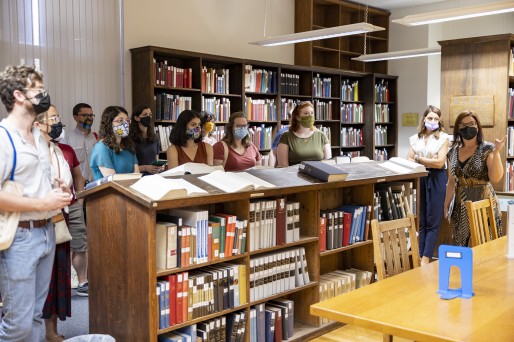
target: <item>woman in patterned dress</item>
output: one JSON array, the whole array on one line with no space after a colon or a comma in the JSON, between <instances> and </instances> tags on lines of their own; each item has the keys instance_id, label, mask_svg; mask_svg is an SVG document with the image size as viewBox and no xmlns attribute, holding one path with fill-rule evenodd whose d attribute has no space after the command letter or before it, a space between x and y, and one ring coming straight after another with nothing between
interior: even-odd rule
<instances>
[{"instance_id":1,"label":"woman in patterned dress","mask_svg":"<svg viewBox=\"0 0 514 342\"><path fill-rule=\"evenodd\" d=\"M455 194L453 211L449 214L452 231L453 245L468 246L470 238L470 228L465 201L469 200L476 201L492 197L498 235L501 236L501 214L497 199L492 184L500 181L503 175L503 166L500 155L500 150L504 145L506 137L500 140L496 138L494 143L484 142L481 123L477 115L470 111L463 111L456 119L454 127L454 141L453 146L448 153L449 173L444 209L447 214Z\"/></svg>"}]
</instances>

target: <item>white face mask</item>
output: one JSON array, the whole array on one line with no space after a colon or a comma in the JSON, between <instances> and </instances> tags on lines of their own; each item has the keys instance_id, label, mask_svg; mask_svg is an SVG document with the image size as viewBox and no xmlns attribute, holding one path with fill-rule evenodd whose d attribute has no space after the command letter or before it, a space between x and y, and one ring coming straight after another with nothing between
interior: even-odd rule
<instances>
[{"instance_id":1,"label":"white face mask","mask_svg":"<svg viewBox=\"0 0 514 342\"><path fill-rule=\"evenodd\" d=\"M60 142L64 140L66 136L64 128L63 128L60 135L55 139L54 140L58 142Z\"/></svg>"}]
</instances>

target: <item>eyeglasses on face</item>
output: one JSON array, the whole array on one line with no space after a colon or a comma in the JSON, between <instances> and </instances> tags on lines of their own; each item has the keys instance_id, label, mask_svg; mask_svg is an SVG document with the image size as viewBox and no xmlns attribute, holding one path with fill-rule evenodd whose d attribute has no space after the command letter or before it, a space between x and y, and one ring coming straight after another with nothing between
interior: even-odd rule
<instances>
[{"instance_id":1,"label":"eyeglasses on face","mask_svg":"<svg viewBox=\"0 0 514 342\"><path fill-rule=\"evenodd\" d=\"M235 125L235 128L238 129L244 129L248 128L248 125Z\"/></svg>"},{"instance_id":2,"label":"eyeglasses on face","mask_svg":"<svg viewBox=\"0 0 514 342\"><path fill-rule=\"evenodd\" d=\"M84 114L81 113L77 114L77 116L81 116L82 118L86 118L93 119L95 116L95 114Z\"/></svg>"},{"instance_id":3,"label":"eyeglasses on face","mask_svg":"<svg viewBox=\"0 0 514 342\"><path fill-rule=\"evenodd\" d=\"M50 116L52 117L45 118L41 121L47 121L47 122L51 121L56 122L56 123L61 122L61 118L58 116Z\"/></svg>"},{"instance_id":4,"label":"eyeglasses on face","mask_svg":"<svg viewBox=\"0 0 514 342\"><path fill-rule=\"evenodd\" d=\"M459 129L461 129L467 127L477 127L477 124L474 120L473 122L465 123L461 123L458 125Z\"/></svg>"}]
</instances>

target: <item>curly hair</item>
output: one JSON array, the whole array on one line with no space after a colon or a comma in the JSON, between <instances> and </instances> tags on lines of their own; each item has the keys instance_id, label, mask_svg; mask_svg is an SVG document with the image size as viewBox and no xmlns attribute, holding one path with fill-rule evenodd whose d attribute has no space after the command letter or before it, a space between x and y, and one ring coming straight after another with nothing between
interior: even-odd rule
<instances>
[{"instance_id":1,"label":"curly hair","mask_svg":"<svg viewBox=\"0 0 514 342\"><path fill-rule=\"evenodd\" d=\"M437 107L430 105L428 106L427 106L422 117L419 125L418 126L418 137L420 138L426 134L425 119L429 113L432 113L436 114L440 119L442 114L440 109ZM434 135L436 139L439 139L439 132L444 132L444 126L442 121L439 121L439 128L433 131L433 135Z\"/></svg>"},{"instance_id":2,"label":"curly hair","mask_svg":"<svg viewBox=\"0 0 514 342\"><path fill-rule=\"evenodd\" d=\"M149 109L151 110L151 107L146 105L139 105L134 108L132 113L130 126L129 130L129 134L132 139L135 143L142 143L144 139L143 138L142 132L139 125L139 121L135 121L135 117L139 117L144 110ZM157 136L155 132L154 125L154 120L152 119L150 125L147 130L147 138L148 142L152 143L157 140Z\"/></svg>"},{"instance_id":3,"label":"curly hair","mask_svg":"<svg viewBox=\"0 0 514 342\"><path fill-rule=\"evenodd\" d=\"M235 112L230 115L229 120L226 126L225 133L224 137L223 137L222 141L224 141L230 146L234 146L234 144L235 138L233 133L234 123L237 118L244 118L246 121L246 118L243 112ZM242 144L245 148L251 145L250 136L248 133L242 140Z\"/></svg>"},{"instance_id":4,"label":"curly hair","mask_svg":"<svg viewBox=\"0 0 514 342\"><path fill-rule=\"evenodd\" d=\"M99 133L100 139L103 139L103 143L113 150L118 153L123 149L135 153L135 148L134 143L130 136L130 135L124 138L122 138L119 146L116 141L116 135L115 135L112 127L112 123L115 118L120 112L125 113L128 117L128 113L126 109L120 106L108 106L103 112L102 114Z\"/></svg>"},{"instance_id":5,"label":"curly hair","mask_svg":"<svg viewBox=\"0 0 514 342\"><path fill-rule=\"evenodd\" d=\"M456 119L454 126L453 133L454 141L453 139L454 144L460 143L458 144L462 145L464 144L464 143L462 138L461 138L459 125L464 118L470 116L476 121L478 130L477 139L477 144L479 145L484 141L482 127L481 123L477 114L469 110L464 110L466 111L461 112Z\"/></svg>"},{"instance_id":6,"label":"curly hair","mask_svg":"<svg viewBox=\"0 0 514 342\"><path fill-rule=\"evenodd\" d=\"M289 131L294 132L298 130L300 126L299 116L302 109L308 107L314 108L313 104L309 101L302 101L295 106L291 113Z\"/></svg>"},{"instance_id":7,"label":"curly hair","mask_svg":"<svg viewBox=\"0 0 514 342\"><path fill-rule=\"evenodd\" d=\"M169 137L170 143L177 146L186 146L188 138L186 134L187 125L192 119L197 118L201 121L202 117L199 113L193 110L185 110L180 113L178 117L175 125L174 125ZM201 142L202 138L201 133L198 139L195 140L195 144ZM200 124L200 128L202 127Z\"/></svg>"},{"instance_id":8,"label":"curly hair","mask_svg":"<svg viewBox=\"0 0 514 342\"><path fill-rule=\"evenodd\" d=\"M35 67L25 65L15 66L6 66L4 71L0 73L0 97L6 108L8 113L13 110L15 101L14 93L15 89L24 92L25 88L29 87L34 87L36 81L43 82L43 76L39 71L35 70Z\"/></svg>"}]
</instances>

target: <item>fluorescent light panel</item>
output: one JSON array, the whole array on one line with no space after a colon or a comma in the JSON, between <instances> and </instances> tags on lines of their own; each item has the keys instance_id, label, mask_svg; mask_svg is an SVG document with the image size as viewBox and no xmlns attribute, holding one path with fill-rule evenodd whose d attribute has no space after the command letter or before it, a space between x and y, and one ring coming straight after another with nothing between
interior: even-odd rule
<instances>
[{"instance_id":1,"label":"fluorescent light panel","mask_svg":"<svg viewBox=\"0 0 514 342\"><path fill-rule=\"evenodd\" d=\"M362 55L357 57L351 59L362 62L371 62L387 60L399 59L406 58L419 57L431 55L436 55L441 53L441 47L435 47L433 48L427 48L408 50L397 51L391 52Z\"/></svg>"},{"instance_id":2,"label":"fluorescent light panel","mask_svg":"<svg viewBox=\"0 0 514 342\"><path fill-rule=\"evenodd\" d=\"M385 30L385 28L362 22L358 23L321 29L290 34L267 38L260 41L249 43L251 44L263 46L274 46L304 42L308 41L332 38L343 36L359 34L372 32Z\"/></svg>"},{"instance_id":3,"label":"fluorescent light panel","mask_svg":"<svg viewBox=\"0 0 514 342\"><path fill-rule=\"evenodd\" d=\"M445 10L431 12L412 15L409 15L401 19L392 20L392 22L408 26L416 26L455 20L466 19L476 17L498 14L510 12L514 11L514 1L502 1L504 2L493 3L449 9Z\"/></svg>"}]
</instances>

